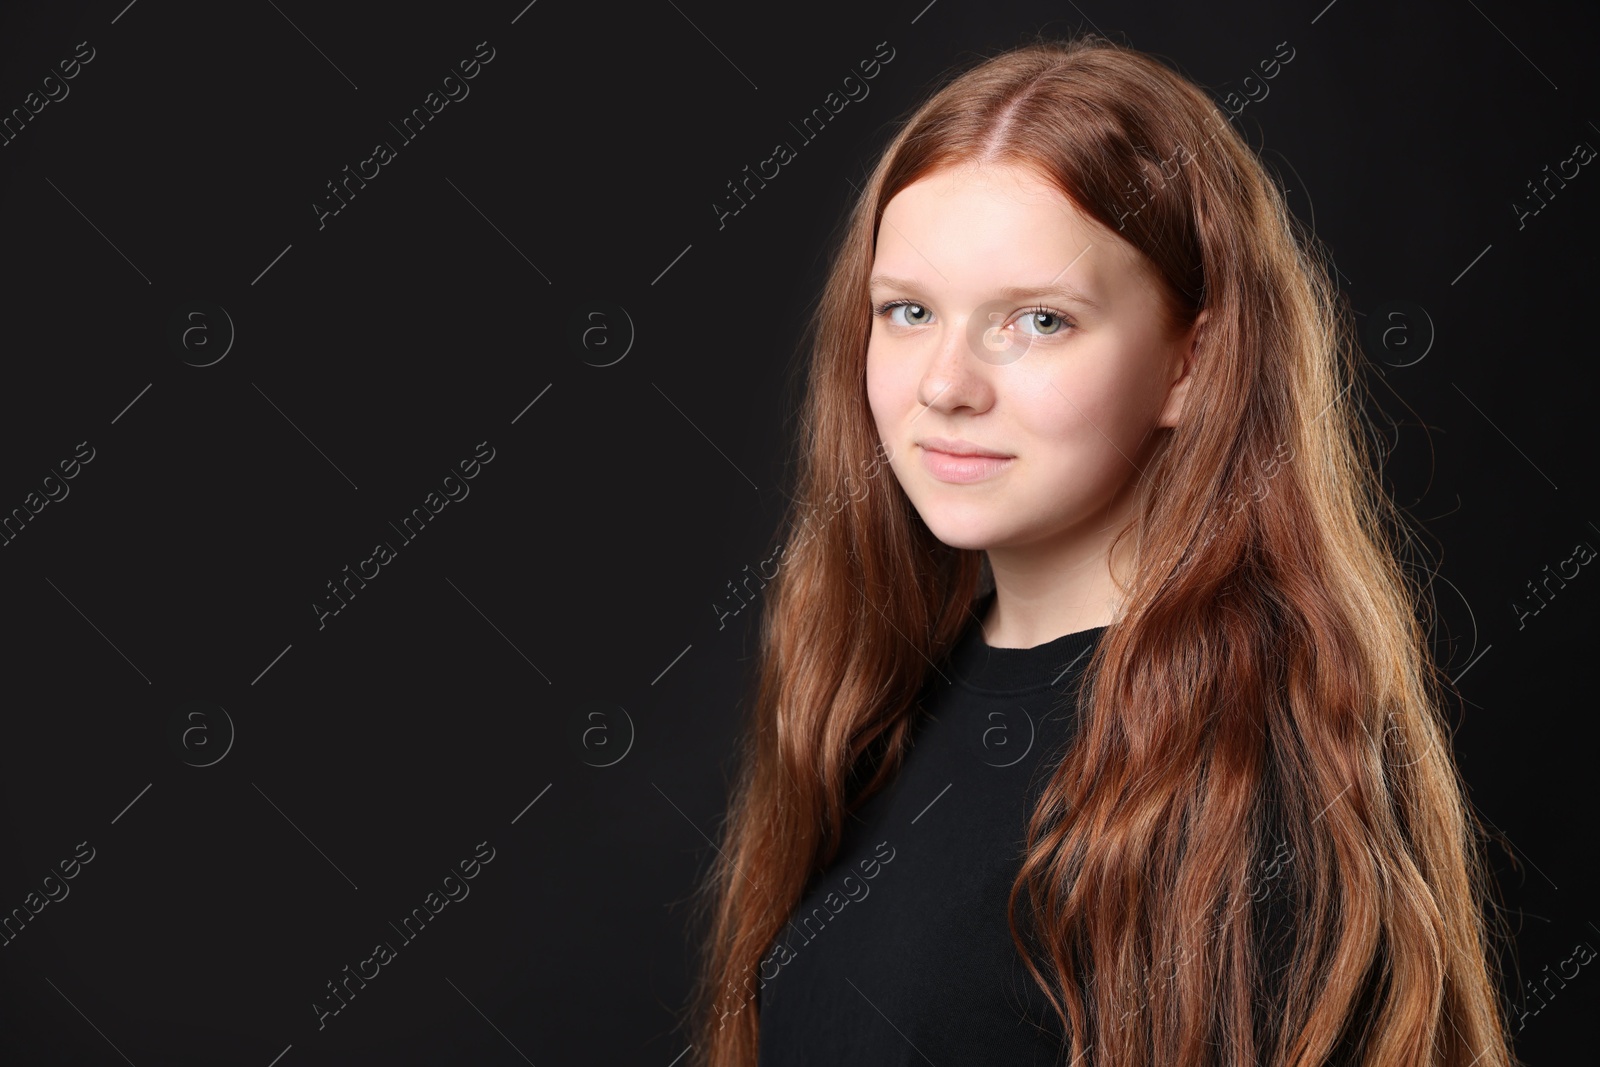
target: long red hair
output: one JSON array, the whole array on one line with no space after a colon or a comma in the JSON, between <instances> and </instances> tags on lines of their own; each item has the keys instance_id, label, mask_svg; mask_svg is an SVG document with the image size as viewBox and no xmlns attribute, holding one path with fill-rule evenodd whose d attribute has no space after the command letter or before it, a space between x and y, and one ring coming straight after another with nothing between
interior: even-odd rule
<instances>
[{"instance_id":1,"label":"long red hair","mask_svg":"<svg viewBox=\"0 0 1600 1067\"><path fill-rule=\"evenodd\" d=\"M1154 58L1093 35L1014 48L962 72L912 113L878 162L842 234L816 315L781 567L765 592L757 691L721 843L698 897L706 940L691 1013L693 1061L703 1067L748 1067L756 1062L758 964L815 874L835 857L845 816L897 772L927 666L951 650L991 581L984 554L939 543L891 476L869 477L879 445L863 382L870 318L868 280L880 217L896 193L939 168L959 164L1025 165L1145 256L1176 329L1208 310L1183 417L1142 473L1131 535L1138 562L1119 611L1084 670L1077 733L1034 810L1009 912L1014 941L1070 1033L1070 1057L1117 1067L1193 1067L1200 1064L1505 1066L1513 1063L1498 989L1480 827L1466 805L1441 702L1448 688L1430 654L1428 593L1399 557L1418 541L1381 483L1362 424L1359 353L1351 317L1313 238L1292 215L1260 161L1205 92ZM1299 932L1286 970L1267 981L1254 954L1261 857L1287 845L1272 888L1292 900Z\"/></svg>"}]
</instances>

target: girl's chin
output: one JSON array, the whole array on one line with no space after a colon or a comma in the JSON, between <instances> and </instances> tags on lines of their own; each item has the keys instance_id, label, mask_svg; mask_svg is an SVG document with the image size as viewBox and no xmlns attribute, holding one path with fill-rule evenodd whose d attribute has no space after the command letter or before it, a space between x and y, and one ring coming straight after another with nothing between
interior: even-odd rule
<instances>
[{"instance_id":1,"label":"girl's chin","mask_svg":"<svg viewBox=\"0 0 1600 1067\"><path fill-rule=\"evenodd\" d=\"M970 516L958 518L941 514L923 514L923 521L935 538L948 547L971 550L986 550L1004 539L1006 533L987 521L972 521Z\"/></svg>"}]
</instances>

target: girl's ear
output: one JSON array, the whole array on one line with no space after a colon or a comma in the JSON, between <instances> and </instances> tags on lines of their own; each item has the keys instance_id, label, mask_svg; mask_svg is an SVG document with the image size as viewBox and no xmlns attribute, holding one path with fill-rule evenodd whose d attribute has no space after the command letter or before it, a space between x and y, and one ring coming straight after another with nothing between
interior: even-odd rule
<instances>
[{"instance_id":1,"label":"girl's ear","mask_svg":"<svg viewBox=\"0 0 1600 1067\"><path fill-rule=\"evenodd\" d=\"M1175 427L1179 420L1197 361L1198 342L1203 326L1209 314L1209 309L1202 309L1189 329L1173 343L1172 356L1173 373L1177 375L1173 380L1167 399L1157 423L1161 427Z\"/></svg>"}]
</instances>

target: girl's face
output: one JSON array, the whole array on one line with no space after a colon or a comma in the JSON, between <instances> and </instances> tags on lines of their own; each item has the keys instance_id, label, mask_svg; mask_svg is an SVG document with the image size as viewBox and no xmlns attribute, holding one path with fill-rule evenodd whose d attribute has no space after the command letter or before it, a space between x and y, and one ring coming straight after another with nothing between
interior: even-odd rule
<instances>
[{"instance_id":1,"label":"girl's face","mask_svg":"<svg viewBox=\"0 0 1600 1067\"><path fill-rule=\"evenodd\" d=\"M1033 545L1067 550L1104 544L1131 499L1131 486L1157 444L1156 428L1175 426L1187 388L1195 326L1175 340L1167 335L1157 291L1131 244L1079 212L1070 201L1027 168L992 166L941 169L899 192L886 206L880 227L869 288L874 310L865 372L870 409L898 481L935 537L954 547L986 550ZM962 458L951 453L997 453L1000 458Z\"/></svg>"}]
</instances>

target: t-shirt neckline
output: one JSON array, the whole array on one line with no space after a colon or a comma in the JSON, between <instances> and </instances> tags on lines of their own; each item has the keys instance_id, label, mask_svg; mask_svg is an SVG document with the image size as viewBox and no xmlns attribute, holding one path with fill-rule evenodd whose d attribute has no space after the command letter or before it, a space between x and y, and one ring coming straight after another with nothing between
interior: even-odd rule
<instances>
[{"instance_id":1,"label":"t-shirt neckline","mask_svg":"<svg viewBox=\"0 0 1600 1067\"><path fill-rule=\"evenodd\" d=\"M964 688L984 693L1013 694L1046 689L1063 683L1080 674L1087 663L1098 640L1107 628L1103 625L1069 633L1030 648L1011 648L990 646L985 642L981 621L995 596L993 591L974 603L972 610L974 616L952 653L953 680Z\"/></svg>"}]
</instances>

